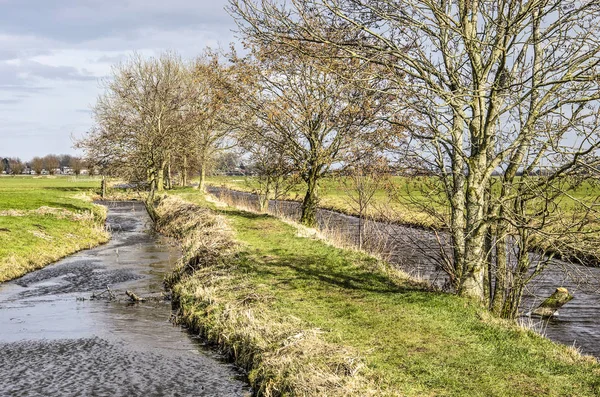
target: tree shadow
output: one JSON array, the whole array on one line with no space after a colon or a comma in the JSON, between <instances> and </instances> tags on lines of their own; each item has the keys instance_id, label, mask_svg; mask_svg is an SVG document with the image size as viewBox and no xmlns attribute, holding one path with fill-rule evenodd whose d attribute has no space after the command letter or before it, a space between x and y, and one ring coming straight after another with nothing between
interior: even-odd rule
<instances>
[{"instance_id":1,"label":"tree shadow","mask_svg":"<svg viewBox=\"0 0 600 397\"><path fill-rule=\"evenodd\" d=\"M218 211L225 214L239 217L244 218L249 220L264 219L272 218L275 219L272 215L266 214L262 214L251 212L246 211L234 208L228 208L224 209L219 209Z\"/></svg>"},{"instance_id":2,"label":"tree shadow","mask_svg":"<svg viewBox=\"0 0 600 397\"><path fill-rule=\"evenodd\" d=\"M43 187L42 190L60 191L71 192L76 192L89 191L95 189L94 187Z\"/></svg>"},{"instance_id":3,"label":"tree shadow","mask_svg":"<svg viewBox=\"0 0 600 397\"><path fill-rule=\"evenodd\" d=\"M308 285L316 283L328 287L351 291L362 291L385 294L399 294L413 292L440 294L426 288L422 284L412 280L394 280L380 271L368 265L368 260L355 257L355 253L347 253L340 252L335 258L331 258L327 255L316 252L308 253L304 250L297 250L293 252L293 248L279 248L275 246L268 250L263 257L256 257L255 253L248 251L240 253L240 264L247 273L262 277L272 279L274 283L300 287L304 284ZM235 209L228 209L223 211L229 215L240 217L250 221L262 219L274 218L270 215L253 213ZM260 229L260 227L244 226L251 230ZM338 249L331 247L332 251Z\"/></svg>"},{"instance_id":4,"label":"tree shadow","mask_svg":"<svg viewBox=\"0 0 600 397\"><path fill-rule=\"evenodd\" d=\"M48 202L47 205L49 207L57 207L77 212L80 211L89 210L89 208L84 206L79 206L71 203L57 202Z\"/></svg>"}]
</instances>

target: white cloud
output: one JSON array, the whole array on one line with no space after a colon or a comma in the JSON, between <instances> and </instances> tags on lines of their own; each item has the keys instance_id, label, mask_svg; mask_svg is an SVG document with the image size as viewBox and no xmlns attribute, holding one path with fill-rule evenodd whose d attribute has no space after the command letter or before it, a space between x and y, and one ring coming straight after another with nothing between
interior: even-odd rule
<instances>
[{"instance_id":1,"label":"white cloud","mask_svg":"<svg viewBox=\"0 0 600 397\"><path fill-rule=\"evenodd\" d=\"M236 25L223 8L228 0L200 1L178 0L57 0L0 0L2 11L0 15L0 135L1 139L0 155L28 158L53 152L72 152L71 134L79 136L92 126L91 116L88 110L100 93L98 79L109 74L111 65L125 58L135 51L143 55L154 55L166 50L176 51L186 58L192 58L200 54L205 47L227 46L234 38L231 31Z\"/></svg>"}]
</instances>

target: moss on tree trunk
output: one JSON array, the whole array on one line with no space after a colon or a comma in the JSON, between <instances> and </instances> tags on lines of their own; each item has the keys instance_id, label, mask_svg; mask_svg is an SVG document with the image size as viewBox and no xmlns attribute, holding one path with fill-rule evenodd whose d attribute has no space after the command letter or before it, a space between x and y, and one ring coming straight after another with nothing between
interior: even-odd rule
<instances>
[{"instance_id":1,"label":"moss on tree trunk","mask_svg":"<svg viewBox=\"0 0 600 397\"><path fill-rule=\"evenodd\" d=\"M560 308L573 299L573 296L569 293L567 289L560 287L549 297L542 302L539 306L532 314L537 315L543 317L551 317Z\"/></svg>"}]
</instances>

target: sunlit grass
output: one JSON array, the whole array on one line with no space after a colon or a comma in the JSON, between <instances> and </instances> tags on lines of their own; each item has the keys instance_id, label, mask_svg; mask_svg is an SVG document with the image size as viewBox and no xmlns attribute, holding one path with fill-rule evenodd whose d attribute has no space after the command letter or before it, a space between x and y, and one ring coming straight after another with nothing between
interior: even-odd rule
<instances>
[{"instance_id":1,"label":"sunlit grass","mask_svg":"<svg viewBox=\"0 0 600 397\"><path fill-rule=\"evenodd\" d=\"M206 335L260 367L249 375L271 375L265 381L281 387L310 382L316 368L339 367L340 355L356 359L350 367L361 361L365 366L349 379L343 378L322 395L485 396L594 396L600 393L600 367L593 359L580 356L570 348L552 342L530 331L491 317L485 310L457 296L431 291L390 268L384 263L359 252L336 248L322 241L298 236L297 228L272 217L227 208L218 210L233 229L238 246L236 254L198 271L179 285L177 290L189 320ZM314 349L301 344L312 331L317 332ZM306 349L305 355L295 347L296 342ZM314 383L329 379L323 373ZM288 365L288 371L281 371L280 365Z\"/></svg>"},{"instance_id":2,"label":"sunlit grass","mask_svg":"<svg viewBox=\"0 0 600 397\"><path fill-rule=\"evenodd\" d=\"M550 212L545 219L545 225L535 238L535 247L569 258L576 258L590 264L600 264L600 217L598 213L600 209L600 183L585 182L573 189L565 188L565 193L549 207ZM376 191L369 210L369 215L374 219L420 227L438 229L449 223L449 207L432 178L422 177L411 178L396 176L390 178L386 188ZM321 181L319 191L319 206L352 215L357 215L357 210L349 195L352 189L345 186L342 178L327 177ZM207 183L214 186L221 186L236 190L250 192L258 187L253 177L237 177L219 176L209 178ZM303 197L303 186L299 185L287 195L286 199L300 201ZM529 209L532 214L538 212L544 205L543 200ZM587 223L579 229L586 208L592 209L587 216ZM494 194L499 194L499 182L493 185Z\"/></svg>"},{"instance_id":3,"label":"sunlit grass","mask_svg":"<svg viewBox=\"0 0 600 397\"><path fill-rule=\"evenodd\" d=\"M109 237L102 227L107 213L104 208L93 204L88 195L99 186L99 181L93 178L51 177L34 178L30 177L0 177L0 282L19 277L28 272L42 267L74 252L94 246L106 241ZM52 211L59 208L63 211Z\"/></svg>"}]
</instances>

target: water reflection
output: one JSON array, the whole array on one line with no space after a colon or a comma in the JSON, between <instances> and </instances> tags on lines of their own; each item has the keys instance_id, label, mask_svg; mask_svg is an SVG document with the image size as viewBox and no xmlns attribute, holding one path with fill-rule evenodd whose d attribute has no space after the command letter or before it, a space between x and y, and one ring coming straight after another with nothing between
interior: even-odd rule
<instances>
[{"instance_id":1,"label":"water reflection","mask_svg":"<svg viewBox=\"0 0 600 397\"><path fill-rule=\"evenodd\" d=\"M23 396L234 396L247 395L249 391L236 368L223 362L215 353L202 347L178 327L173 327L169 322L171 311L169 302L148 302L134 306L125 300L124 291L129 288L141 296L162 291L162 278L176 262L180 254L178 250L147 231L149 219L142 204L129 202L125 203L109 203L108 224L113 233L111 241L106 245L74 255L56 264L0 286L0 395ZM122 300L115 302L80 300L108 287Z\"/></svg>"}]
</instances>

